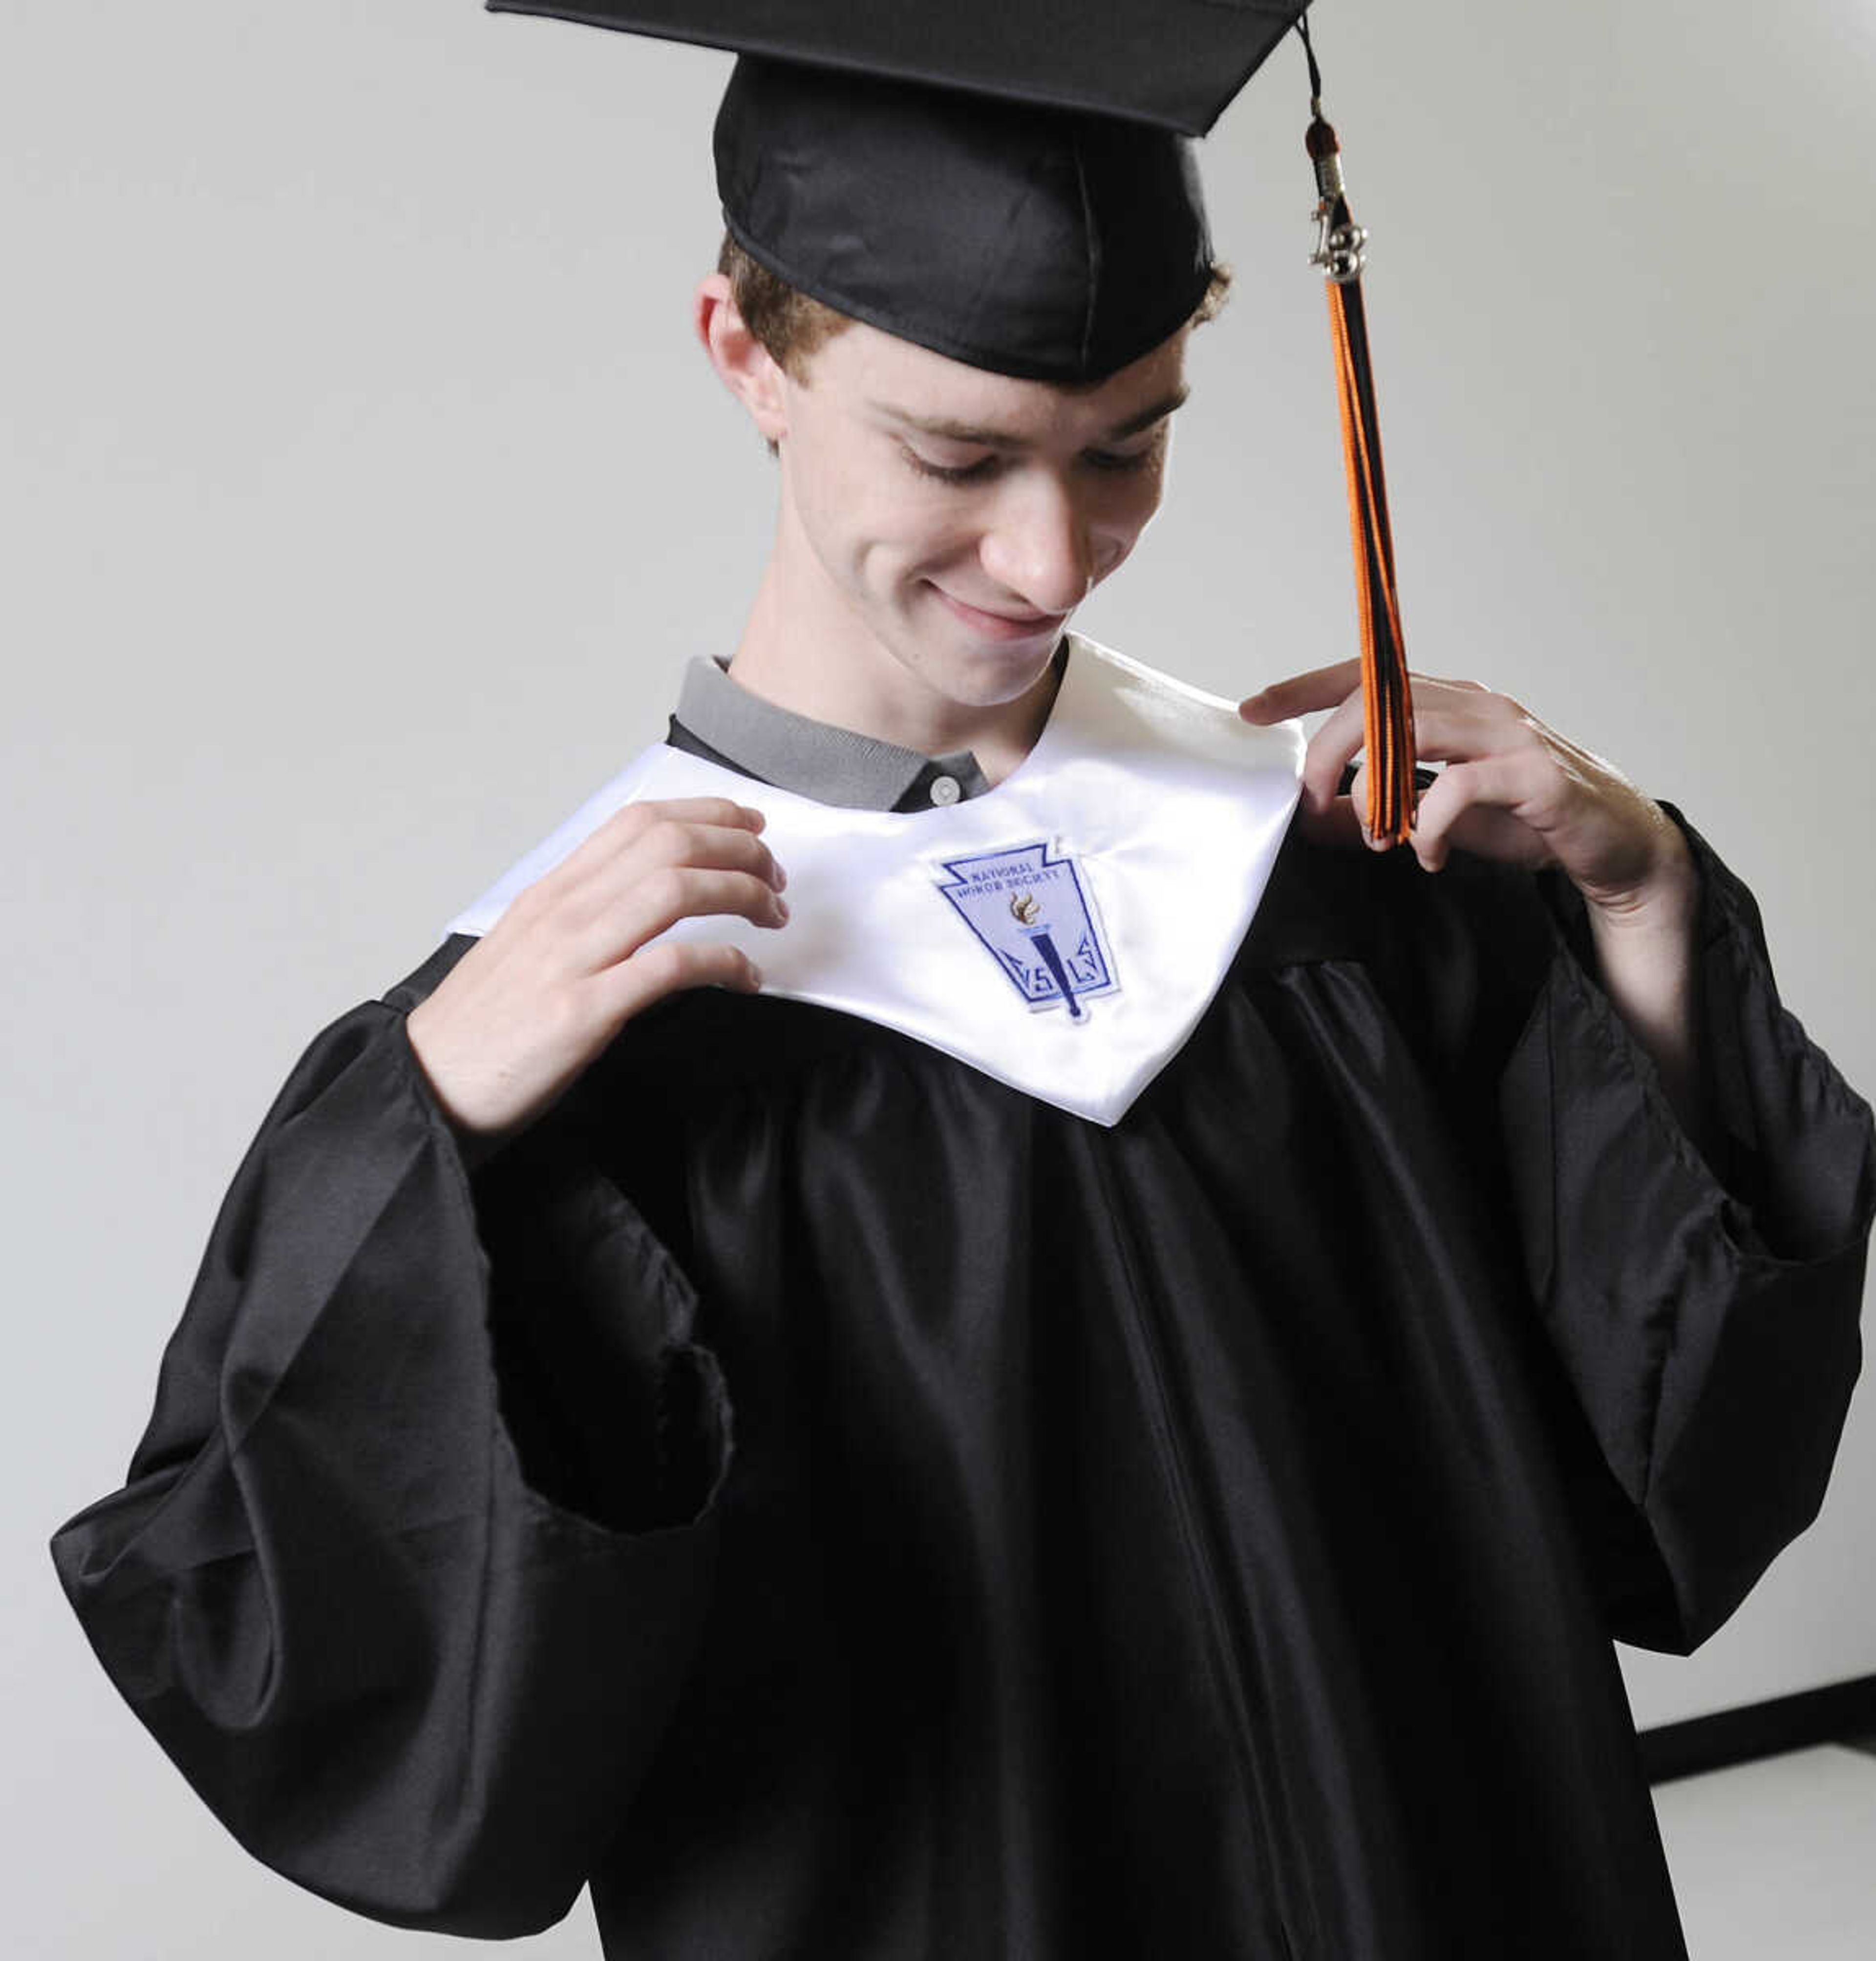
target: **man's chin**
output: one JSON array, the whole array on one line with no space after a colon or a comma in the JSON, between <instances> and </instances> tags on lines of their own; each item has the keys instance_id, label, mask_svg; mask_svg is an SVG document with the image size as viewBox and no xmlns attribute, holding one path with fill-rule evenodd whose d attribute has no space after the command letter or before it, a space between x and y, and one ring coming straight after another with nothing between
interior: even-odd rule
<instances>
[{"instance_id":1,"label":"man's chin","mask_svg":"<svg viewBox=\"0 0 1876 1961\"><path fill-rule=\"evenodd\" d=\"M1004 707L1023 699L1046 684L1061 633L1058 628L1050 640L1023 648L975 649L928 665L924 670L927 681L959 704L988 710Z\"/></svg>"}]
</instances>

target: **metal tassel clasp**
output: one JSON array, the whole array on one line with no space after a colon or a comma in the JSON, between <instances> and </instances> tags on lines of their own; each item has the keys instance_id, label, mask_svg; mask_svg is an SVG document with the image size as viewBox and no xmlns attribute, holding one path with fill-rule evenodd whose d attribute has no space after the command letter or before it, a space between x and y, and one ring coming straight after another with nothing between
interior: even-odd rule
<instances>
[{"instance_id":1,"label":"metal tassel clasp","mask_svg":"<svg viewBox=\"0 0 1876 1961\"><path fill-rule=\"evenodd\" d=\"M1360 278L1365 261L1364 250L1369 235L1366 229L1354 222L1348 212L1338 139L1333 129L1320 113L1319 102L1312 102L1313 118L1306 136L1306 148L1312 161L1319 201L1311 215L1317 227L1317 237L1309 263L1321 268L1331 282L1344 285Z\"/></svg>"},{"instance_id":2,"label":"metal tassel clasp","mask_svg":"<svg viewBox=\"0 0 1876 1961\"><path fill-rule=\"evenodd\" d=\"M1321 268L1329 282L1345 285L1359 279L1365 266L1365 247L1370 236L1366 228L1351 222L1335 222L1331 204L1326 200L1317 206L1312 215L1318 227L1316 243L1310 255L1310 263Z\"/></svg>"}]
</instances>

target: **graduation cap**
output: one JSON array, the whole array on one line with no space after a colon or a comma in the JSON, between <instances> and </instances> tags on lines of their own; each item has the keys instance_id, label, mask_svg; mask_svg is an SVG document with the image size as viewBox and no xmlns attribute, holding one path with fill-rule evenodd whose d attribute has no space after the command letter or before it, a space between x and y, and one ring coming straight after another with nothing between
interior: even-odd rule
<instances>
[{"instance_id":1,"label":"graduation cap","mask_svg":"<svg viewBox=\"0 0 1876 1961\"><path fill-rule=\"evenodd\" d=\"M1351 216L1301 0L610 0L582 7L554 0L486 0L490 8L723 48L739 56L717 116L713 146L726 227L748 256L793 287L847 315L971 365L1020 378L1074 384L1098 381L1157 346L1195 312L1212 279L1211 243L1191 148L1293 27L1307 50L1311 102L1306 145L1318 187L1315 262L1326 275L1342 417L1363 654L1370 831L1403 842L1412 824L1414 764L1405 668L1360 276L1365 235Z\"/></svg>"}]
</instances>

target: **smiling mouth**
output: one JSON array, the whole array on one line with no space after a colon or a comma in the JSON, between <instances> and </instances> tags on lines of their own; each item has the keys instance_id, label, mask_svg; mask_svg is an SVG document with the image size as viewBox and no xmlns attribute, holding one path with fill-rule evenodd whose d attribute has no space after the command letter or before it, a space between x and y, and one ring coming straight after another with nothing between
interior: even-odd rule
<instances>
[{"instance_id":1,"label":"smiling mouth","mask_svg":"<svg viewBox=\"0 0 1876 1961\"><path fill-rule=\"evenodd\" d=\"M1040 614L1010 614L975 606L934 585L940 597L968 623L978 624L1000 636L1028 637L1057 629L1064 622L1068 615Z\"/></svg>"}]
</instances>

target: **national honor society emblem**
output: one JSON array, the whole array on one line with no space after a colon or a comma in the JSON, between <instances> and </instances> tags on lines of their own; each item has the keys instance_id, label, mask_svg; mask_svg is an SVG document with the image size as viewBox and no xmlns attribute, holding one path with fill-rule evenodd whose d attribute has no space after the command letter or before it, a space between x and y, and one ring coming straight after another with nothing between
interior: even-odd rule
<instances>
[{"instance_id":1,"label":"national honor society emblem","mask_svg":"<svg viewBox=\"0 0 1876 1961\"><path fill-rule=\"evenodd\" d=\"M1030 1009L1046 1011L1064 1004L1072 1020L1085 1019L1084 1000L1118 990L1112 962L1074 860L1069 856L1051 856L1046 840L943 862L943 880L938 887Z\"/></svg>"}]
</instances>

